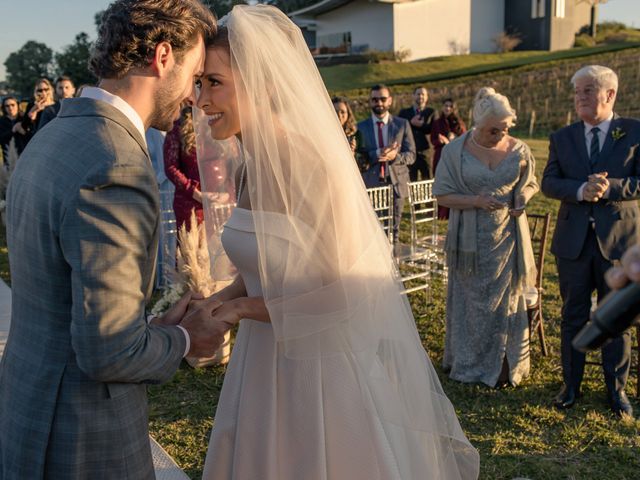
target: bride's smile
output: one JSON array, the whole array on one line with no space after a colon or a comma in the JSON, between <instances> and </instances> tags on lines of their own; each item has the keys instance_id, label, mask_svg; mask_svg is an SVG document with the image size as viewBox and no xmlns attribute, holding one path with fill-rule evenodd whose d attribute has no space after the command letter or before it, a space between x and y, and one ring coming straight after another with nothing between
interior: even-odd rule
<instances>
[{"instance_id":1,"label":"bride's smile","mask_svg":"<svg viewBox=\"0 0 640 480\"><path fill-rule=\"evenodd\" d=\"M197 101L197 106L202 109L209 118L208 122L212 138L216 140L223 140L240 134L240 121L237 98L229 51L222 45L207 48L203 75L197 82L199 93Z\"/></svg>"}]
</instances>

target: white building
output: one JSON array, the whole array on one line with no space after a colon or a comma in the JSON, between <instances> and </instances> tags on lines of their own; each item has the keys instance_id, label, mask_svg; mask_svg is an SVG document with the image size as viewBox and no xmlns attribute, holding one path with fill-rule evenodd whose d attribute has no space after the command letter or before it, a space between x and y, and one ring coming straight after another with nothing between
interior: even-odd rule
<instances>
[{"instance_id":1,"label":"white building","mask_svg":"<svg viewBox=\"0 0 640 480\"><path fill-rule=\"evenodd\" d=\"M577 0L323 0L318 3L291 13L290 17L300 26L310 47L315 54L360 53L367 50L394 51L408 50L408 60L463 53L486 53L495 51L494 37L505 31L518 32L523 38L523 47L533 49L558 49L572 46L573 35L582 25L588 22L588 5L573 5ZM562 36L555 34L561 30Z\"/></svg>"}]
</instances>

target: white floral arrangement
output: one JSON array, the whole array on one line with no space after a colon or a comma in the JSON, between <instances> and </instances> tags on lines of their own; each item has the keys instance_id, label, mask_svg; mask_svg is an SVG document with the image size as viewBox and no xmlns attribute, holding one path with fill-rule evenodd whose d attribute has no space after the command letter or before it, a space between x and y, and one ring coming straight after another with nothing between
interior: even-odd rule
<instances>
[{"instance_id":1,"label":"white floral arrangement","mask_svg":"<svg viewBox=\"0 0 640 480\"><path fill-rule=\"evenodd\" d=\"M154 305L150 313L155 317L161 316L165 312L182 297L185 291L185 287L184 283L177 282L179 283L172 283L164 288L162 296Z\"/></svg>"}]
</instances>

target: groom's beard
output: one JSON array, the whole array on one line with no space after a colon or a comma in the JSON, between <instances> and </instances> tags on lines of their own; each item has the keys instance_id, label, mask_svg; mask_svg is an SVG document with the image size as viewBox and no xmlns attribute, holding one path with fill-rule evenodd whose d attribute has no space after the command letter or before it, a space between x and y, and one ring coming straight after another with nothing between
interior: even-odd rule
<instances>
[{"instance_id":1,"label":"groom's beard","mask_svg":"<svg viewBox=\"0 0 640 480\"><path fill-rule=\"evenodd\" d=\"M174 122L178 119L183 99L173 97L178 89L176 79L176 75L167 78L165 85L158 90L154 99L154 109L152 112L150 120L150 126L155 129L168 132L172 130Z\"/></svg>"}]
</instances>

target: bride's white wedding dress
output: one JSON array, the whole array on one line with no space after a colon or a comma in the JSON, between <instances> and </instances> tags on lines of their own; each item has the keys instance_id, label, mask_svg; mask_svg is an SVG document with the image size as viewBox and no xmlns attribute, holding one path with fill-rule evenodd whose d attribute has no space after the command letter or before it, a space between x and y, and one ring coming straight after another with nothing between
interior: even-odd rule
<instances>
[{"instance_id":1,"label":"bride's white wedding dress","mask_svg":"<svg viewBox=\"0 0 640 480\"><path fill-rule=\"evenodd\" d=\"M301 360L287 360L275 340L271 324L244 318L240 325L215 416L214 425L206 459L203 478L209 480L240 479L245 480L322 480L326 479L367 480L400 478L381 428L362 402L362 397L348 354ZM258 266L258 251L251 210L236 208L225 226L222 241L227 254L242 276L249 296L262 296ZM278 236L286 217L273 213L272 235ZM269 259L276 267L280 259L275 255Z\"/></svg>"}]
</instances>

